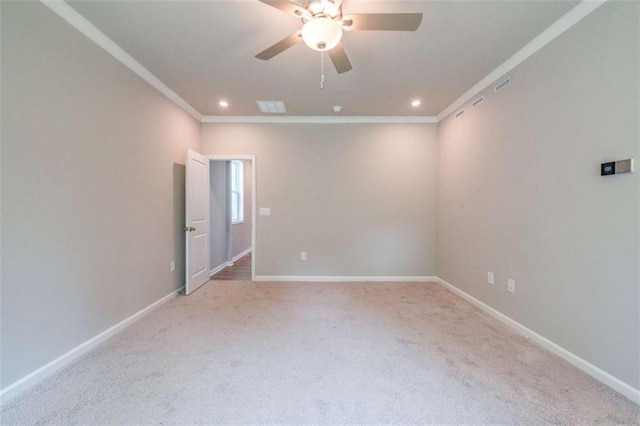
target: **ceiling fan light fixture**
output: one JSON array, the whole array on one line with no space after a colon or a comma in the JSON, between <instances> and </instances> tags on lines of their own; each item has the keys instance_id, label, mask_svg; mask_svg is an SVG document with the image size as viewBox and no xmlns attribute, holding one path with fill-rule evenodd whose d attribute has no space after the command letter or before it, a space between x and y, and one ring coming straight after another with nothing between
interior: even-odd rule
<instances>
[{"instance_id":1,"label":"ceiling fan light fixture","mask_svg":"<svg viewBox=\"0 0 640 426\"><path fill-rule=\"evenodd\" d=\"M324 2L322 1L314 1L307 6L307 10L311 13L312 17L323 12L324 8Z\"/></svg>"},{"instance_id":2,"label":"ceiling fan light fixture","mask_svg":"<svg viewBox=\"0 0 640 426\"><path fill-rule=\"evenodd\" d=\"M302 28L301 33L304 42L312 49L318 51L328 51L337 45L341 39L343 30L342 29L338 22L326 17L317 17L306 22Z\"/></svg>"}]
</instances>

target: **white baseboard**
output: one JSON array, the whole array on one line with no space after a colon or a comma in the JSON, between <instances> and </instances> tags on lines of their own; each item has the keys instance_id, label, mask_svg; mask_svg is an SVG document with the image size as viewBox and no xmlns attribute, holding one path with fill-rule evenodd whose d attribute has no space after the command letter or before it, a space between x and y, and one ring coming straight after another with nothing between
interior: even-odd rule
<instances>
[{"instance_id":1,"label":"white baseboard","mask_svg":"<svg viewBox=\"0 0 640 426\"><path fill-rule=\"evenodd\" d=\"M489 306L477 299L440 278L436 280L446 288L465 299L490 315L548 350L564 359L573 365L636 403L640 405L640 390L624 382L576 355L544 337L534 332L518 322Z\"/></svg>"},{"instance_id":2,"label":"white baseboard","mask_svg":"<svg viewBox=\"0 0 640 426\"><path fill-rule=\"evenodd\" d=\"M255 276L253 281L278 281L289 282L293 281L310 282L437 282L438 278L433 276Z\"/></svg>"},{"instance_id":3,"label":"white baseboard","mask_svg":"<svg viewBox=\"0 0 640 426\"><path fill-rule=\"evenodd\" d=\"M184 287L174 291L115 325L97 335L57 358L27 375L1 390L0 391L0 403L4 403L25 391L38 383L47 377L57 372L114 335L120 332L133 323L176 296Z\"/></svg>"},{"instance_id":4,"label":"white baseboard","mask_svg":"<svg viewBox=\"0 0 640 426\"><path fill-rule=\"evenodd\" d=\"M232 262L225 262L211 270L210 271L210 277L211 277L225 268L232 265Z\"/></svg>"},{"instance_id":5,"label":"white baseboard","mask_svg":"<svg viewBox=\"0 0 640 426\"><path fill-rule=\"evenodd\" d=\"M236 261L243 257L252 252L252 248L250 246L248 249L240 253L234 257L232 258L231 262L235 262Z\"/></svg>"},{"instance_id":6,"label":"white baseboard","mask_svg":"<svg viewBox=\"0 0 640 426\"><path fill-rule=\"evenodd\" d=\"M233 266L234 262L248 254L252 251L251 247L232 258L232 260L227 262L223 263L210 271L210 277L211 277L222 270L223 269L230 266Z\"/></svg>"}]
</instances>

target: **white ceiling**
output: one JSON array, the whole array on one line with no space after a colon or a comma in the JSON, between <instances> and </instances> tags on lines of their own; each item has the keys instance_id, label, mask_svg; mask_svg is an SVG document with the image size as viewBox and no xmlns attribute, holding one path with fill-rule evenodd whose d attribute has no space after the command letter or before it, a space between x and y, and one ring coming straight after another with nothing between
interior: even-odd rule
<instances>
[{"instance_id":1,"label":"white ceiling","mask_svg":"<svg viewBox=\"0 0 640 426\"><path fill-rule=\"evenodd\" d=\"M577 4L578 0L442 1L377 1L343 0L343 13L394 12L422 12L425 16L418 32L344 32L343 43L353 66L352 71L338 76L327 57L325 63L325 88L320 90L320 55L301 43L268 61L257 60L254 55L300 28L300 21L256 0L174 1L69 1L70 5L201 113L205 115L261 115L255 100L285 100L289 115L302 116L334 115L332 105L344 105L343 116L389 116L436 115L565 13ZM217 105L220 99L227 99L231 106L224 111ZM412 108L409 102L417 97L422 100L421 108Z\"/></svg>"}]
</instances>

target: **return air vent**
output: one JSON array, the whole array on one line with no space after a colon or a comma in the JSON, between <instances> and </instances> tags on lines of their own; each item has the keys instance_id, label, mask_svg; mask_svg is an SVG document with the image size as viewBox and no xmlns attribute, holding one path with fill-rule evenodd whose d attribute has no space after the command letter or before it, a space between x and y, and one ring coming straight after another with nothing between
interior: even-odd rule
<instances>
[{"instance_id":1,"label":"return air vent","mask_svg":"<svg viewBox=\"0 0 640 426\"><path fill-rule=\"evenodd\" d=\"M506 87L511 83L511 77L507 77L507 78L496 85L494 89L494 92L497 93Z\"/></svg>"},{"instance_id":2,"label":"return air vent","mask_svg":"<svg viewBox=\"0 0 640 426\"><path fill-rule=\"evenodd\" d=\"M472 108L474 108L480 104L484 102L485 99L484 96L481 96L477 98L472 102Z\"/></svg>"},{"instance_id":3,"label":"return air vent","mask_svg":"<svg viewBox=\"0 0 640 426\"><path fill-rule=\"evenodd\" d=\"M287 113L285 105L283 101L256 101L261 112L265 113L276 114Z\"/></svg>"},{"instance_id":4,"label":"return air vent","mask_svg":"<svg viewBox=\"0 0 640 426\"><path fill-rule=\"evenodd\" d=\"M458 118L464 114L464 110L461 110L455 114L455 118Z\"/></svg>"}]
</instances>

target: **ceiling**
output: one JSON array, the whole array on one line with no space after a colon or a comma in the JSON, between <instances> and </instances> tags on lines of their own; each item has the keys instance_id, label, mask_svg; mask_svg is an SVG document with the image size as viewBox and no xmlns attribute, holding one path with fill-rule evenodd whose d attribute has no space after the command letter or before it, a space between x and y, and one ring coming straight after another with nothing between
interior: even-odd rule
<instances>
[{"instance_id":1,"label":"ceiling","mask_svg":"<svg viewBox=\"0 0 640 426\"><path fill-rule=\"evenodd\" d=\"M334 115L331 106L342 105L346 116L435 116L579 2L566 0L456 1L343 0L343 13L421 12L425 15L418 32L344 32L343 43L353 66L353 71L338 75L329 60L325 58L325 88L320 89L321 65L320 54L300 43L268 61L255 59L256 54L300 28L301 21L256 0L166 1L112 1L93 0L67 2L75 9L203 115L253 116L261 114L255 100L284 100L287 107L287 115L300 116ZM217 104L223 98L231 105L224 110ZM416 109L409 104L415 98L423 103Z\"/></svg>"}]
</instances>

